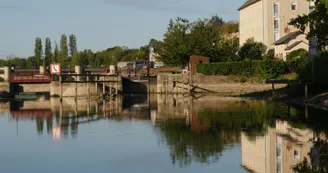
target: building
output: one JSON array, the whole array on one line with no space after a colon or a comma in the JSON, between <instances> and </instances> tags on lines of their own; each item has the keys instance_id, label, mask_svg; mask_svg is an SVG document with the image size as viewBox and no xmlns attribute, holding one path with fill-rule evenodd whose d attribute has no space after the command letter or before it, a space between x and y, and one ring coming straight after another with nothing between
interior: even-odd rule
<instances>
[{"instance_id":1,"label":"building","mask_svg":"<svg viewBox=\"0 0 328 173\"><path fill-rule=\"evenodd\" d=\"M314 2L310 2L303 0L248 0L238 9L239 13L239 37L241 46L245 43L247 39L254 38L255 41L264 43L268 47L269 51L271 49L275 50L275 55L284 60L287 53L300 48L308 49L308 42L305 38L304 34L300 33L298 29L292 26L288 25L291 19L303 14L308 14L314 7Z\"/></svg>"},{"instance_id":2,"label":"building","mask_svg":"<svg viewBox=\"0 0 328 173\"><path fill-rule=\"evenodd\" d=\"M258 136L255 140L251 140L243 131L241 137L242 165L245 169L250 170L253 172L282 173L294 173L292 167L301 162L302 162L305 157L308 161L311 159L309 155L312 145L313 145L312 140L314 140L314 132L310 129L299 129L291 126L289 122L282 120L276 120L274 128L270 127L269 126L266 135L262 136ZM317 135L322 139L326 139L325 135L322 133Z\"/></svg>"},{"instance_id":3,"label":"building","mask_svg":"<svg viewBox=\"0 0 328 173\"><path fill-rule=\"evenodd\" d=\"M196 71L196 66L199 64L208 64L210 62L209 57L202 56L196 55L192 55L191 57L190 55L189 62L189 69L191 73L195 73Z\"/></svg>"},{"instance_id":4,"label":"building","mask_svg":"<svg viewBox=\"0 0 328 173\"><path fill-rule=\"evenodd\" d=\"M156 53L154 48L152 47L150 47L149 50L149 60L150 62L154 62L154 66L155 68L159 68L164 66L164 63L157 58L160 56L158 53Z\"/></svg>"}]
</instances>

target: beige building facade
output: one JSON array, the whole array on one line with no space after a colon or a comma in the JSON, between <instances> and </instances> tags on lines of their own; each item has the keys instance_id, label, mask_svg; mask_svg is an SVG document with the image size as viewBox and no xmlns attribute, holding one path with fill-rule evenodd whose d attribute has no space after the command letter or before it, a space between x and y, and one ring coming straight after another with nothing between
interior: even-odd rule
<instances>
[{"instance_id":1,"label":"beige building facade","mask_svg":"<svg viewBox=\"0 0 328 173\"><path fill-rule=\"evenodd\" d=\"M303 14L308 14L314 7L314 3L303 0L248 0L238 9L239 13L239 31L240 45L242 45L250 38L254 38L255 41L264 43L269 49L275 49L277 45L274 43L283 37L292 33L298 31L298 29L292 26L288 25L291 19ZM298 48L307 48L307 41L304 37L300 36L292 39L286 44L283 47L287 48L288 46L293 44L296 42L303 41L304 44L299 45L293 49ZM286 52L283 48L283 51L277 47L277 52L274 53L279 55L284 54L283 56L285 58Z\"/></svg>"}]
</instances>

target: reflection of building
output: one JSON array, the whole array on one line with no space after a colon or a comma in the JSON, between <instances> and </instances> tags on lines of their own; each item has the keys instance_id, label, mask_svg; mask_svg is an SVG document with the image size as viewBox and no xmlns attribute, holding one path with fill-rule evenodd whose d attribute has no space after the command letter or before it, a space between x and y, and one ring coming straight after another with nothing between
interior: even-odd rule
<instances>
[{"instance_id":1,"label":"reflection of building","mask_svg":"<svg viewBox=\"0 0 328 173\"><path fill-rule=\"evenodd\" d=\"M289 173L293 173L292 166L293 166L302 161L305 156L309 160L308 154L310 151L312 144L313 132L311 129L300 129L292 127L287 121L282 121L276 120L276 128L268 128L268 132L265 136L261 137L257 137L252 141L243 131L241 136L242 154L242 166L255 172L260 173L265 172L270 173L277 172Z\"/></svg>"}]
</instances>

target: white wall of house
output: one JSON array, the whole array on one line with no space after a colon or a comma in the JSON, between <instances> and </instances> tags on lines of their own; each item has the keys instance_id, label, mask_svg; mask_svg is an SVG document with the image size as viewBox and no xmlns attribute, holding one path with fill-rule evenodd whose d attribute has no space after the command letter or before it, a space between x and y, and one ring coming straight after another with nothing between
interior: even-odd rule
<instances>
[{"instance_id":1,"label":"white wall of house","mask_svg":"<svg viewBox=\"0 0 328 173\"><path fill-rule=\"evenodd\" d=\"M290 32L298 30L292 26L288 25L291 19L296 17L299 15L308 14L310 11L309 7L310 3L305 0L261 0L239 11L240 32L239 35L240 41L240 45L244 44L248 38L253 38L257 41L264 43L270 50L276 47L273 44L275 41L289 33L284 31L287 26ZM277 4L277 12L274 11L275 4ZM276 28L275 25L275 20L276 22Z\"/></svg>"},{"instance_id":2,"label":"white wall of house","mask_svg":"<svg viewBox=\"0 0 328 173\"><path fill-rule=\"evenodd\" d=\"M259 42L263 42L263 27L262 6L262 1L259 1L239 11L239 18L240 16L239 23L239 33L240 45L243 45L246 41L246 40L250 38L254 38L254 40Z\"/></svg>"}]
</instances>

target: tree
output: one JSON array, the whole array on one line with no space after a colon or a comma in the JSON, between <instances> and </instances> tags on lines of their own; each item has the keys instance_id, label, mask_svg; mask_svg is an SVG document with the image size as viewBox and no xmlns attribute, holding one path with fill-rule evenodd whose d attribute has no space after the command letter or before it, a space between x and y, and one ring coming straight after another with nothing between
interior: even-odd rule
<instances>
[{"instance_id":1,"label":"tree","mask_svg":"<svg viewBox=\"0 0 328 173\"><path fill-rule=\"evenodd\" d=\"M45 63L47 67L49 65L52 58L52 49L51 42L50 38L46 38L45 43Z\"/></svg>"},{"instance_id":2,"label":"tree","mask_svg":"<svg viewBox=\"0 0 328 173\"><path fill-rule=\"evenodd\" d=\"M214 15L208 20L207 25L208 26L216 28L220 28L225 23L223 19L217 15Z\"/></svg>"},{"instance_id":3,"label":"tree","mask_svg":"<svg viewBox=\"0 0 328 173\"><path fill-rule=\"evenodd\" d=\"M249 39L248 39L244 45L240 48L239 55L241 59L247 59L245 58L254 59L262 59L262 55L266 53L267 48L264 44L259 42L255 42L253 38Z\"/></svg>"},{"instance_id":4,"label":"tree","mask_svg":"<svg viewBox=\"0 0 328 173\"><path fill-rule=\"evenodd\" d=\"M55 42L54 54L52 60L53 63L57 63L59 59L59 50L57 42Z\"/></svg>"},{"instance_id":5,"label":"tree","mask_svg":"<svg viewBox=\"0 0 328 173\"><path fill-rule=\"evenodd\" d=\"M328 39L328 32L325 31L328 29L328 9L326 5L326 2L322 0L317 0L319 1L315 1L315 7L313 11L308 14L304 14L301 16L299 15L295 18L290 21L289 24L299 29L305 33L308 28L309 32L306 35L308 39L312 37L317 37L318 39L318 46L319 50L325 50L328 44L327 37Z\"/></svg>"},{"instance_id":6,"label":"tree","mask_svg":"<svg viewBox=\"0 0 328 173\"><path fill-rule=\"evenodd\" d=\"M220 33L226 36L228 36L234 33L240 32L239 31L239 26L238 22L230 21L229 22L225 22L219 29Z\"/></svg>"},{"instance_id":7,"label":"tree","mask_svg":"<svg viewBox=\"0 0 328 173\"><path fill-rule=\"evenodd\" d=\"M72 58L72 66L79 65L83 67L87 67L89 63L89 59L90 60L94 59L94 53L90 50L85 50L74 54Z\"/></svg>"},{"instance_id":8,"label":"tree","mask_svg":"<svg viewBox=\"0 0 328 173\"><path fill-rule=\"evenodd\" d=\"M61 37L60 44L60 53L59 60L60 64L64 67L68 67L67 66L69 62L68 61L68 52L67 37L64 33Z\"/></svg>"},{"instance_id":9,"label":"tree","mask_svg":"<svg viewBox=\"0 0 328 173\"><path fill-rule=\"evenodd\" d=\"M77 49L76 36L72 34L69 36L69 46L70 56L73 57L73 56L77 51Z\"/></svg>"},{"instance_id":10,"label":"tree","mask_svg":"<svg viewBox=\"0 0 328 173\"><path fill-rule=\"evenodd\" d=\"M35 46L34 53L34 57L36 60L36 64L37 66L41 65L41 58L43 54L42 45L42 41L40 37L37 37L35 40Z\"/></svg>"},{"instance_id":11,"label":"tree","mask_svg":"<svg viewBox=\"0 0 328 173\"><path fill-rule=\"evenodd\" d=\"M165 64L170 65L180 66L184 66L188 64L190 54L190 48L188 44L188 34L190 31L190 23L187 19L183 18L177 18L175 21L171 19L166 33L164 35L163 48L163 52L161 52L162 60Z\"/></svg>"},{"instance_id":12,"label":"tree","mask_svg":"<svg viewBox=\"0 0 328 173\"><path fill-rule=\"evenodd\" d=\"M37 65L38 62L36 57L32 56L33 57L28 57L26 61L26 67L30 69L31 68L38 68L38 63Z\"/></svg>"},{"instance_id":13,"label":"tree","mask_svg":"<svg viewBox=\"0 0 328 173\"><path fill-rule=\"evenodd\" d=\"M217 54L212 60L224 62L225 61L236 61L240 60L240 57L238 56L239 46L239 39L236 37L232 37L234 38L224 38L219 41L216 45L215 49L217 49Z\"/></svg>"},{"instance_id":14,"label":"tree","mask_svg":"<svg viewBox=\"0 0 328 173\"><path fill-rule=\"evenodd\" d=\"M189 35L188 40L190 52L190 54L196 55L200 55L209 57L212 62L217 60L216 55L217 57L217 49L215 49L215 46L221 39L219 31L216 27L210 27L206 25L208 22L207 18L203 20L198 20L192 23L191 31Z\"/></svg>"}]
</instances>

